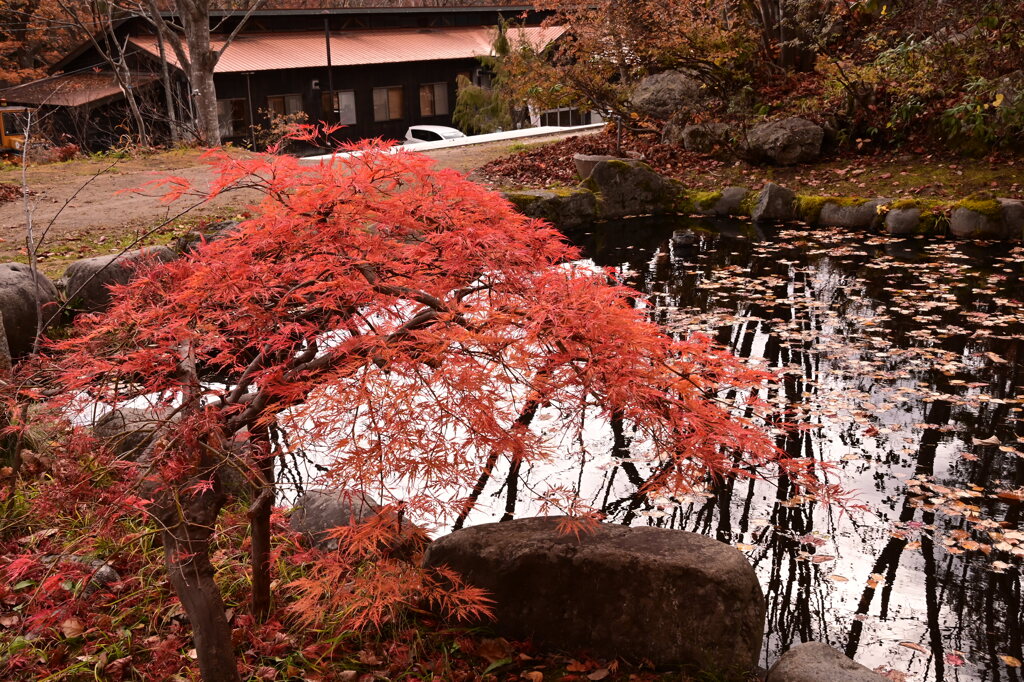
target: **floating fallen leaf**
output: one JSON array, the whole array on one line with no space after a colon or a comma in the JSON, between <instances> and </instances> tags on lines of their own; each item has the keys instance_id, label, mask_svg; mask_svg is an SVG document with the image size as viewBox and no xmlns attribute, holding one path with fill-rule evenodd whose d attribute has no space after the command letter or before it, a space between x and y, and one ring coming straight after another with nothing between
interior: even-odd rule
<instances>
[{"instance_id":1,"label":"floating fallen leaf","mask_svg":"<svg viewBox=\"0 0 1024 682\"><path fill-rule=\"evenodd\" d=\"M967 662L961 652L950 652L945 655L944 659L947 664L953 666L961 666Z\"/></svg>"},{"instance_id":2,"label":"floating fallen leaf","mask_svg":"<svg viewBox=\"0 0 1024 682\"><path fill-rule=\"evenodd\" d=\"M847 582L849 579L843 576L839 575L831 575L827 578L835 582Z\"/></svg>"},{"instance_id":3,"label":"floating fallen leaf","mask_svg":"<svg viewBox=\"0 0 1024 682\"><path fill-rule=\"evenodd\" d=\"M984 439L973 438L971 442L975 445L1000 445L1001 443L998 437L994 436Z\"/></svg>"},{"instance_id":4,"label":"floating fallen leaf","mask_svg":"<svg viewBox=\"0 0 1024 682\"><path fill-rule=\"evenodd\" d=\"M904 641L905 642L900 642L900 646L914 650L927 655L930 651L923 646L914 642Z\"/></svg>"},{"instance_id":5,"label":"floating fallen leaf","mask_svg":"<svg viewBox=\"0 0 1024 682\"><path fill-rule=\"evenodd\" d=\"M1008 667L1018 668L1022 666L1022 661L1015 657L1008 655L998 655Z\"/></svg>"}]
</instances>

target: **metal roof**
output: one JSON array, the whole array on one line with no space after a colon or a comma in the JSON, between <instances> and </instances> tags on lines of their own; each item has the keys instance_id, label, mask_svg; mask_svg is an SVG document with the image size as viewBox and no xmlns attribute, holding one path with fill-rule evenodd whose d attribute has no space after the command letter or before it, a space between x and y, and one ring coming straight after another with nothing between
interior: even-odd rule
<instances>
[{"instance_id":1,"label":"metal roof","mask_svg":"<svg viewBox=\"0 0 1024 682\"><path fill-rule=\"evenodd\" d=\"M424 29L364 29L331 32L331 61L334 66L344 66L471 58L490 55L496 32L495 27L448 27ZM232 73L301 68L327 67L326 39L323 32L283 32L279 33L252 33L239 35L224 52L214 69L216 73ZM540 49L558 38L566 30L562 27L527 27L509 29L509 37L513 44L524 39ZM133 44L155 56L160 54L155 36L137 36L130 39ZM168 61L174 66L179 66L172 50L167 50ZM213 38L211 42L213 49L220 48L224 41Z\"/></svg>"},{"instance_id":2,"label":"metal roof","mask_svg":"<svg viewBox=\"0 0 1024 682\"><path fill-rule=\"evenodd\" d=\"M0 96L12 103L26 104L76 107L92 103L99 103L119 97L123 94L113 74L106 72L86 72L49 77L1 90ZM137 87L156 81L157 76L132 74L132 86Z\"/></svg>"}]
</instances>

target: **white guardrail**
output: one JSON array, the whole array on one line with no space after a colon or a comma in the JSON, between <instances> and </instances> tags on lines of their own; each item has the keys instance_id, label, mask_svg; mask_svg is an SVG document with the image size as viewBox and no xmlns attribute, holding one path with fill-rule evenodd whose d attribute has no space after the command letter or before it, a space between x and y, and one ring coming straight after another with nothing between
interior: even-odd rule
<instances>
[{"instance_id":1,"label":"white guardrail","mask_svg":"<svg viewBox=\"0 0 1024 682\"><path fill-rule=\"evenodd\" d=\"M400 150L422 152L488 143L560 134L568 134L605 127L606 123L599 123L569 127L549 126L521 129L459 138L452 140L446 140L396 145L393 150ZM299 162L313 164L329 161L334 158L344 158L360 152L343 152L316 156L304 157Z\"/></svg>"}]
</instances>

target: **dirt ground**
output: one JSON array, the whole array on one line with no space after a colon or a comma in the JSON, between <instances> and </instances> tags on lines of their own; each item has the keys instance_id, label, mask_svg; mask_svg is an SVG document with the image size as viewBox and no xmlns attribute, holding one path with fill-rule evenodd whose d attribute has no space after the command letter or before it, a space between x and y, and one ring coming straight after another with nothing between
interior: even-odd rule
<instances>
[{"instance_id":1,"label":"dirt ground","mask_svg":"<svg viewBox=\"0 0 1024 682\"><path fill-rule=\"evenodd\" d=\"M214 174L202 160L200 150L177 150L133 158L89 158L60 163L30 166L27 170L27 184L31 192L32 223L38 244L41 269L52 277L59 276L69 262L79 258L117 252L127 247L164 243L201 222L218 220L236 215L261 197L252 189L225 193L201 205L191 196L166 205L158 200L159 190L152 188L138 192L129 191L166 176L183 176L201 190L209 185ZM441 150L429 154L442 166L453 168L467 174L488 162L512 152L555 140L557 135L514 142L500 142ZM21 199L0 203L0 262L26 260L25 237L25 208ZM21 186L21 167L7 165L0 172L0 182Z\"/></svg>"}]
</instances>

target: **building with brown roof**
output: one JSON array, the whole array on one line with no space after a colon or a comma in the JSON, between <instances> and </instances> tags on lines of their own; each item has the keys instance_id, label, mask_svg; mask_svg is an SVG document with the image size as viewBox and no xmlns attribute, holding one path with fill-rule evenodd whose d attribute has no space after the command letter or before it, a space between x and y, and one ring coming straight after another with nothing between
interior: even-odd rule
<instances>
[{"instance_id":1,"label":"building with brown roof","mask_svg":"<svg viewBox=\"0 0 1024 682\"><path fill-rule=\"evenodd\" d=\"M344 124L340 137L351 139L374 137L401 139L407 127L414 124L450 125L458 75L479 78L480 57L490 54L499 21L516 19L518 37L542 47L561 35L561 29L539 26L543 16L527 3L475 0L351 0L347 2L305 2L301 8L281 8L279 2L255 13L218 61L214 75L223 141L252 144L273 115L304 115L309 120ZM92 147L110 145L122 130L124 92L97 51L87 42L58 62L51 77L0 92L9 102L43 107L62 120L65 129ZM140 18L128 17L115 28L131 68L129 85L140 97L152 125L161 126L169 118L161 80L163 52L179 120L189 120L190 99L184 74L168 45L162 50L154 30ZM212 13L220 34L213 35L214 46L233 28L241 13L225 10Z\"/></svg>"}]
</instances>

